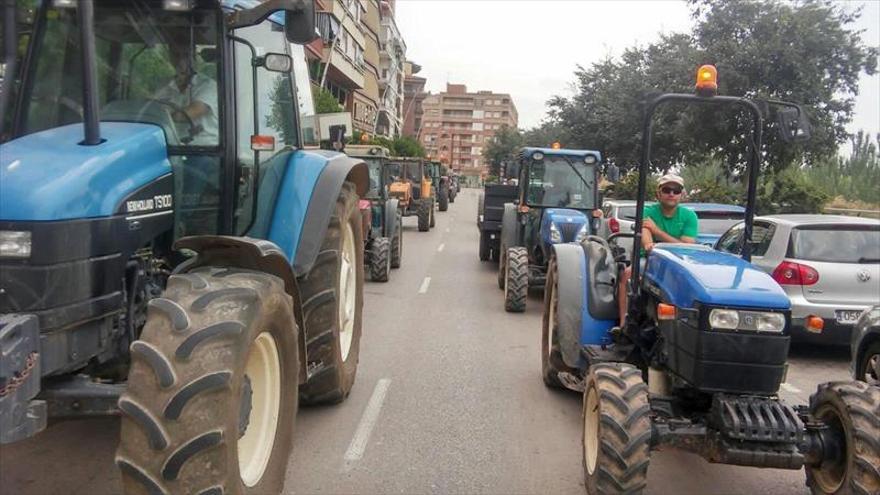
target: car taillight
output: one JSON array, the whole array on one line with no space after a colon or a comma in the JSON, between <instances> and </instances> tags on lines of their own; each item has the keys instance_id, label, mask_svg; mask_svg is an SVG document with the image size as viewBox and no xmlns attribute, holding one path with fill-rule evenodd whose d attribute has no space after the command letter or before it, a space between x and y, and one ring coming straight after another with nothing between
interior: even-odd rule
<instances>
[{"instance_id":1,"label":"car taillight","mask_svg":"<svg viewBox=\"0 0 880 495\"><path fill-rule=\"evenodd\" d=\"M813 268L809 266L789 261L784 261L773 271L772 278L781 285L797 285L808 286L817 283L819 279L819 273Z\"/></svg>"},{"instance_id":2,"label":"car taillight","mask_svg":"<svg viewBox=\"0 0 880 495\"><path fill-rule=\"evenodd\" d=\"M611 217L608 221L609 228L612 234L613 233L618 233L620 229L619 221L615 218Z\"/></svg>"}]
</instances>

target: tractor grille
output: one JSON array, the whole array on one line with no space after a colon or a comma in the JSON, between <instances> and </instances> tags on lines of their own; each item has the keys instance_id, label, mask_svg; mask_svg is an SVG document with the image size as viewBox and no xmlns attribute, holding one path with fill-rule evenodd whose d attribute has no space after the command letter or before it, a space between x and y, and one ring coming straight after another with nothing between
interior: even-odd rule
<instances>
[{"instance_id":1,"label":"tractor grille","mask_svg":"<svg viewBox=\"0 0 880 495\"><path fill-rule=\"evenodd\" d=\"M577 234L580 229L582 224L572 223L561 223L556 225L559 229L562 236L563 242L574 242Z\"/></svg>"}]
</instances>

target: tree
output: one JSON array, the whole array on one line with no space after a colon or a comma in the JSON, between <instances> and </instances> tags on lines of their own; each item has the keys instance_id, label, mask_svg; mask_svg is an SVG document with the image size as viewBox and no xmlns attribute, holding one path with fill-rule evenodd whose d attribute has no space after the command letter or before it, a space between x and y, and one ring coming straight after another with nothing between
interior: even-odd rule
<instances>
[{"instance_id":1,"label":"tree","mask_svg":"<svg viewBox=\"0 0 880 495\"><path fill-rule=\"evenodd\" d=\"M874 142L870 136L861 131L851 138L851 154L847 157L831 157L807 169L806 174L811 184L833 197L841 196L851 201L856 200L872 204L880 204L880 155L878 155L878 144L880 144L880 135L875 136Z\"/></svg>"},{"instance_id":2,"label":"tree","mask_svg":"<svg viewBox=\"0 0 880 495\"><path fill-rule=\"evenodd\" d=\"M421 143L411 136L403 136L394 139L393 143L395 155L405 157L425 157L425 151Z\"/></svg>"},{"instance_id":3,"label":"tree","mask_svg":"<svg viewBox=\"0 0 880 495\"><path fill-rule=\"evenodd\" d=\"M500 175L500 169L502 162L510 162L516 159L516 154L518 150L522 145L522 136L518 129L510 127L506 125L502 125L495 133L493 137L488 141L482 152L483 159L489 164L491 175Z\"/></svg>"},{"instance_id":4,"label":"tree","mask_svg":"<svg viewBox=\"0 0 880 495\"><path fill-rule=\"evenodd\" d=\"M315 95L315 110L316 114L334 113L343 112L344 108L339 103L335 96L327 90L322 88L316 88Z\"/></svg>"}]
</instances>

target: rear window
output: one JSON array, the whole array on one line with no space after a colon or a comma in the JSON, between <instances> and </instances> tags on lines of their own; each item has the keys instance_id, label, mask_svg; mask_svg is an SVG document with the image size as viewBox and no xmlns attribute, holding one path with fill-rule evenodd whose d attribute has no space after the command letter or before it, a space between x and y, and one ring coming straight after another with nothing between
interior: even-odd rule
<instances>
[{"instance_id":1,"label":"rear window","mask_svg":"<svg viewBox=\"0 0 880 495\"><path fill-rule=\"evenodd\" d=\"M880 228L870 228L847 226L824 226L820 227L800 228L793 230L789 250L789 257L797 259L825 262L852 263L880 263Z\"/></svg>"},{"instance_id":2,"label":"rear window","mask_svg":"<svg viewBox=\"0 0 880 495\"><path fill-rule=\"evenodd\" d=\"M635 220L636 212L636 206L623 206L618 208L617 218L621 219L633 221Z\"/></svg>"}]
</instances>

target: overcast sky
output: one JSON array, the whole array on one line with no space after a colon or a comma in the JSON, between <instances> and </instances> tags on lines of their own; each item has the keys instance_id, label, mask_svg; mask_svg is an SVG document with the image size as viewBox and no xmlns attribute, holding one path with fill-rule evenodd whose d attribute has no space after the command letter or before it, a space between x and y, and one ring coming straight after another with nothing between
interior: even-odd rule
<instances>
[{"instance_id":1,"label":"overcast sky","mask_svg":"<svg viewBox=\"0 0 880 495\"><path fill-rule=\"evenodd\" d=\"M419 75L427 78L427 89L433 92L444 91L446 82L467 84L469 91L489 90L511 94L519 112L519 127L528 128L537 125L545 115L545 102L553 95L571 95L575 65L587 66L609 55L619 56L626 47L653 42L660 33L690 32L692 24L688 7L684 1L666 0L637 1L463 0L397 0L397 23L407 45L407 58L423 66ZM880 132L880 77L862 74L855 116L849 130L865 129L873 133ZM846 2L847 9L864 4L864 12L858 27L865 30L863 41L872 46L880 46L880 1Z\"/></svg>"}]
</instances>

